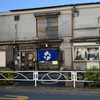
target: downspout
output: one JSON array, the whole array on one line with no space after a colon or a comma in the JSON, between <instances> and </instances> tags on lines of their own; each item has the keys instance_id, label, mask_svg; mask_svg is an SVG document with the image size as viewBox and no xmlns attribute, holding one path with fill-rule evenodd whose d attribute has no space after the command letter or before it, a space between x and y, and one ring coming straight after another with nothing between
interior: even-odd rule
<instances>
[{"instance_id":1,"label":"downspout","mask_svg":"<svg viewBox=\"0 0 100 100\"><path fill-rule=\"evenodd\" d=\"M16 20L15 29L15 37L13 43L13 63L15 66L15 61L16 59L15 60L16 54L15 56L16 52L16 47L15 43L16 45L17 35L17 22Z\"/></svg>"},{"instance_id":2,"label":"downspout","mask_svg":"<svg viewBox=\"0 0 100 100\"><path fill-rule=\"evenodd\" d=\"M72 17L71 15L72 23L72 40L74 37L74 29L73 31L74 23L74 18L73 13L75 6L72 8ZM73 47L72 49L73 44L71 42L71 64L72 70L74 70L73 63Z\"/></svg>"},{"instance_id":3,"label":"downspout","mask_svg":"<svg viewBox=\"0 0 100 100\"><path fill-rule=\"evenodd\" d=\"M15 62L16 60L18 64L19 63L17 59L16 58L17 54L16 56L16 44L18 31L18 20L15 20L15 37L13 43L13 63L15 67ZM19 64L16 65L19 66Z\"/></svg>"}]
</instances>

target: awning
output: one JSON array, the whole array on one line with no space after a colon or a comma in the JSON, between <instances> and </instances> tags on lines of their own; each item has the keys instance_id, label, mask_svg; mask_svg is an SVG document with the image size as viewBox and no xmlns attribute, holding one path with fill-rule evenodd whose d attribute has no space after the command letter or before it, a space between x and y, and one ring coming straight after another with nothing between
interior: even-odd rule
<instances>
[{"instance_id":1,"label":"awning","mask_svg":"<svg viewBox=\"0 0 100 100\"><path fill-rule=\"evenodd\" d=\"M92 37L88 36L90 37L80 37L71 39L71 40L69 41L73 43L74 42L100 42L100 36L90 36Z\"/></svg>"},{"instance_id":2,"label":"awning","mask_svg":"<svg viewBox=\"0 0 100 100\"><path fill-rule=\"evenodd\" d=\"M48 42L49 43L60 42L60 43L64 40L62 39L38 39L34 41L37 43L44 43Z\"/></svg>"},{"instance_id":3,"label":"awning","mask_svg":"<svg viewBox=\"0 0 100 100\"><path fill-rule=\"evenodd\" d=\"M0 45L9 45L22 44L28 44L41 43L59 43L57 42L61 43L62 41L62 39L36 39L32 40L23 40L9 41L0 41Z\"/></svg>"},{"instance_id":4,"label":"awning","mask_svg":"<svg viewBox=\"0 0 100 100\"><path fill-rule=\"evenodd\" d=\"M38 17L49 16L55 16L60 15L60 12L52 12L48 13L37 13L33 14L36 16L34 17Z\"/></svg>"},{"instance_id":5,"label":"awning","mask_svg":"<svg viewBox=\"0 0 100 100\"><path fill-rule=\"evenodd\" d=\"M29 43L27 44L32 43L34 42L31 40L21 40L17 41L0 41L0 45L9 45L22 44L26 44Z\"/></svg>"}]
</instances>

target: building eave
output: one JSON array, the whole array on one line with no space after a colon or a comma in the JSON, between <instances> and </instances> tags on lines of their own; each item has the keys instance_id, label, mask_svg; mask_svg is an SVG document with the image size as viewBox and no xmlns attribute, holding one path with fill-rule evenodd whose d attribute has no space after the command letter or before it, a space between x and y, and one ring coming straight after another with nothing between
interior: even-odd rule
<instances>
[{"instance_id":1,"label":"building eave","mask_svg":"<svg viewBox=\"0 0 100 100\"><path fill-rule=\"evenodd\" d=\"M10 41L0 41L0 45L11 45L24 44L29 44L42 43L47 43L45 42L50 43L60 42L60 43L64 40L60 39L36 39L34 40L24 40Z\"/></svg>"},{"instance_id":2,"label":"building eave","mask_svg":"<svg viewBox=\"0 0 100 100\"><path fill-rule=\"evenodd\" d=\"M95 37L89 36L91 37L82 37L74 38L70 40L71 43L84 42L100 42L100 36L93 36Z\"/></svg>"},{"instance_id":3,"label":"building eave","mask_svg":"<svg viewBox=\"0 0 100 100\"><path fill-rule=\"evenodd\" d=\"M24 9L20 9L10 10L10 12L14 12L25 11L35 10L46 9L57 8L61 7L74 6L78 6L85 5L89 5L93 4L91 5L96 4L100 4L100 2L93 2L89 3L83 3L73 4L63 5L53 6L45 7L33 8Z\"/></svg>"}]
</instances>

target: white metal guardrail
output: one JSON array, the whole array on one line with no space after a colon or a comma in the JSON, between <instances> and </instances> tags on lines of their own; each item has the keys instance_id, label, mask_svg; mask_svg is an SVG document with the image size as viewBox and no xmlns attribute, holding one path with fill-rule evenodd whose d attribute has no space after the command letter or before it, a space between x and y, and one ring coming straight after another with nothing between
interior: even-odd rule
<instances>
[{"instance_id":1,"label":"white metal guardrail","mask_svg":"<svg viewBox=\"0 0 100 100\"><path fill-rule=\"evenodd\" d=\"M48 82L65 82L70 81L71 83L72 79L72 71L39 71L37 72L38 74L37 73L38 77L37 81Z\"/></svg>"},{"instance_id":2,"label":"white metal guardrail","mask_svg":"<svg viewBox=\"0 0 100 100\"><path fill-rule=\"evenodd\" d=\"M85 73L85 71L0 71L0 80L7 80L22 81L34 81L35 83L35 87L37 86L37 82L49 82L47 83L52 82L56 82L54 83L59 82L73 82L74 89L76 86L76 82L90 82L92 81L87 81L85 77L84 79L83 73Z\"/></svg>"}]
</instances>

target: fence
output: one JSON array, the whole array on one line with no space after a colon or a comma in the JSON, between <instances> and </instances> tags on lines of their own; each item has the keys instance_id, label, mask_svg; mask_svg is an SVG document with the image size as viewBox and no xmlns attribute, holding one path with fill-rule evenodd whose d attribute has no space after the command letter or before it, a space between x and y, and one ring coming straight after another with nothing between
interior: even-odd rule
<instances>
[{"instance_id":1,"label":"fence","mask_svg":"<svg viewBox=\"0 0 100 100\"><path fill-rule=\"evenodd\" d=\"M37 83L38 81L43 82L56 82L54 83L59 82L73 82L74 89L76 86L76 82L89 82L91 81L87 81L86 78L83 77L83 73L85 73L85 71L0 71L0 80L7 80L22 81L34 81L35 83L35 88L38 84ZM10 74L10 78L9 76Z\"/></svg>"}]
</instances>

